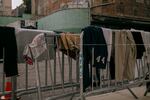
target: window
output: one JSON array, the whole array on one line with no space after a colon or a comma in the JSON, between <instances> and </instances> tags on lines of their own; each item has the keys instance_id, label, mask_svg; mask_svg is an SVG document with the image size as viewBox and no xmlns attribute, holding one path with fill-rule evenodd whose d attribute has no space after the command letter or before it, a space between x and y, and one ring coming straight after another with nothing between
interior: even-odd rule
<instances>
[{"instance_id":1,"label":"window","mask_svg":"<svg viewBox=\"0 0 150 100\"><path fill-rule=\"evenodd\" d=\"M108 3L108 0L103 0L103 3Z\"/></svg>"},{"instance_id":2,"label":"window","mask_svg":"<svg viewBox=\"0 0 150 100\"><path fill-rule=\"evenodd\" d=\"M59 0L51 0L52 3L54 3L58 1Z\"/></svg>"},{"instance_id":3,"label":"window","mask_svg":"<svg viewBox=\"0 0 150 100\"><path fill-rule=\"evenodd\" d=\"M147 8L146 13L147 17L150 17L150 13L148 12L150 12L150 8ZM148 49L149 51L150 54L150 48Z\"/></svg>"},{"instance_id":4,"label":"window","mask_svg":"<svg viewBox=\"0 0 150 100\"><path fill-rule=\"evenodd\" d=\"M0 0L0 7L2 4L2 0Z\"/></svg>"},{"instance_id":5,"label":"window","mask_svg":"<svg viewBox=\"0 0 150 100\"><path fill-rule=\"evenodd\" d=\"M135 7L134 11L134 15L137 16L138 15L138 11Z\"/></svg>"},{"instance_id":6,"label":"window","mask_svg":"<svg viewBox=\"0 0 150 100\"><path fill-rule=\"evenodd\" d=\"M144 3L144 0L136 0L137 3Z\"/></svg>"},{"instance_id":7,"label":"window","mask_svg":"<svg viewBox=\"0 0 150 100\"><path fill-rule=\"evenodd\" d=\"M146 6L150 6L150 0L144 0L144 2Z\"/></svg>"},{"instance_id":8,"label":"window","mask_svg":"<svg viewBox=\"0 0 150 100\"><path fill-rule=\"evenodd\" d=\"M125 3L121 2L116 6L118 8L116 8L118 13L122 13L123 15L125 8L124 4Z\"/></svg>"}]
</instances>

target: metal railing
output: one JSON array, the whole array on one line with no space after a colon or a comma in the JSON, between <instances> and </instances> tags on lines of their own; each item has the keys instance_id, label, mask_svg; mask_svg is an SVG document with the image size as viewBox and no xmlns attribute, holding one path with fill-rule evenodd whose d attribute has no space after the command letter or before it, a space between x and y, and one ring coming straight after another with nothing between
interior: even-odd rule
<instances>
[{"instance_id":1,"label":"metal railing","mask_svg":"<svg viewBox=\"0 0 150 100\"><path fill-rule=\"evenodd\" d=\"M2 77L0 81L2 85L0 89L0 95L4 95L10 93L12 93L12 100L16 100L15 94L17 96L21 96L22 98L36 100L56 100L65 97L70 97L70 100L74 97L75 94L78 94L78 99L85 100L88 96L106 93L110 92L124 89L128 89L131 94L137 99L138 98L130 88L139 86L145 82L149 82L150 76L149 74L150 72L149 64L145 61L147 61L146 56L142 59L136 60L135 72L137 73L135 78L132 80L128 80L126 79L118 81L114 79L111 79L110 72L110 62L107 62L106 67L106 69L101 69L99 70L100 74L99 73L100 80L97 80L97 78L95 74L96 69L92 68L92 72L91 76L92 80L92 83L86 91L83 91L83 51L82 46L84 45L82 41L83 34L80 35L80 53L77 53L76 59L74 59L69 56L65 54L57 48L57 43L56 41L59 36L60 38L60 34L46 34L45 36L47 48L46 52L46 58L42 59L34 59L34 61L33 65L29 65L25 63L19 63L18 65L19 71L19 75L17 78L17 84L16 81L16 77L12 78L13 85L13 89L12 92L5 92L4 88L5 86L5 80L4 73L0 73L0 77ZM34 31L39 31L35 30L23 29L23 31L31 32ZM51 33L50 31L46 31L38 30L40 31L38 32L47 33ZM148 76L149 78L148 80L145 80L146 76ZM145 94L146 95L148 91L146 91Z\"/></svg>"},{"instance_id":2,"label":"metal railing","mask_svg":"<svg viewBox=\"0 0 150 100\"><path fill-rule=\"evenodd\" d=\"M138 97L131 89L131 88L136 87L138 87L148 82L150 82L150 71L149 60L148 58L149 54L144 54L144 56L140 59L136 59L135 64L135 73L134 78L129 80L127 79L118 80L114 78L111 78L111 70L110 68L111 66L109 61L107 61L105 69L96 69L95 67L93 68L92 66L93 64L89 67L92 67L89 71L91 80L90 79L91 83L84 91L83 80L83 70L84 72L83 65L83 58L84 60L83 53L83 46L86 45L91 45L92 47L92 44L88 44L83 44L83 32L80 37L80 54L79 59L80 77L80 100L86 100L86 97L96 95L112 92L124 89L128 89L130 93L134 96L135 99L138 99ZM149 52L147 48L149 48L150 44L115 44L115 48L118 46L128 46L126 47L133 45L144 45L146 49L146 52ZM144 94L144 96L146 96L149 90L149 88L147 88ZM112 46L112 44L107 44L107 46ZM97 71L95 70L98 70L98 76L96 75ZM147 41L149 41L148 37L147 36ZM92 58L94 54L92 53ZM106 45L106 44L102 44L102 45ZM93 45L97 45L95 44L93 44ZM119 30L114 30L117 31ZM122 55L117 55L120 56ZM94 59L93 57L92 59ZM98 78L99 76L99 80ZM147 80L146 78L147 76Z\"/></svg>"},{"instance_id":3,"label":"metal railing","mask_svg":"<svg viewBox=\"0 0 150 100\"><path fill-rule=\"evenodd\" d=\"M17 99L16 94L16 90L17 86L16 81L17 83L16 78L18 76L5 77L4 68L4 60L5 56L4 58L5 55L4 54L5 50L4 49L6 48L3 48L3 57L1 60L0 58L1 65L0 63L1 70L0 74L2 74L0 76L2 80L0 80L0 84L1 82L0 87L1 87L0 90L0 100L1 100L3 96L10 94L11 96L10 100L11 99L12 100L16 100ZM8 79L11 83L12 88L11 86L10 88L10 92L9 90L7 91L5 91L6 84L5 83Z\"/></svg>"}]
</instances>

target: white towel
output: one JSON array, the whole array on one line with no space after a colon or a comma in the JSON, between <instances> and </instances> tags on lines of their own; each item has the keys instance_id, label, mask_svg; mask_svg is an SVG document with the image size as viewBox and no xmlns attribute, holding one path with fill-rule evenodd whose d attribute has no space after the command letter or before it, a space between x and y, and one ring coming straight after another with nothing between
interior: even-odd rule
<instances>
[{"instance_id":1,"label":"white towel","mask_svg":"<svg viewBox=\"0 0 150 100\"><path fill-rule=\"evenodd\" d=\"M36 59L42 54L43 54L46 49L47 49L46 42L44 34L45 33L41 33L41 34L36 35L33 39L31 43L25 46L25 48L23 54L24 57L28 64L29 63L30 65L30 60L32 60Z\"/></svg>"}]
</instances>

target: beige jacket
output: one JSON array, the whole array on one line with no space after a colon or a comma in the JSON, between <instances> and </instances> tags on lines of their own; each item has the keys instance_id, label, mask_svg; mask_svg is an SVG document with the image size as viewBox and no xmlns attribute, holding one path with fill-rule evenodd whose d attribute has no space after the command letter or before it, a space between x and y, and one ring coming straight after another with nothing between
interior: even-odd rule
<instances>
[{"instance_id":1,"label":"beige jacket","mask_svg":"<svg viewBox=\"0 0 150 100\"><path fill-rule=\"evenodd\" d=\"M120 81L121 80L125 79L132 80L134 78L136 58L136 46L133 38L131 32L126 30L121 30L123 31L116 31L115 34L115 74L116 80Z\"/></svg>"},{"instance_id":2,"label":"beige jacket","mask_svg":"<svg viewBox=\"0 0 150 100\"><path fill-rule=\"evenodd\" d=\"M74 58L76 58L75 55L76 57L76 52L79 52L80 46L80 34L76 34L66 33L61 33L60 37L57 39L58 43L57 41L57 46L59 49L60 50L61 50L66 54Z\"/></svg>"}]
</instances>

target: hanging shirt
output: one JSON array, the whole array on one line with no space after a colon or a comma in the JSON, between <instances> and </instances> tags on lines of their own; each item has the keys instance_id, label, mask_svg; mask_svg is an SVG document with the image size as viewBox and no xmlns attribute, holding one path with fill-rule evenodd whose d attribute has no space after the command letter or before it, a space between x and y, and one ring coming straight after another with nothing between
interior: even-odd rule
<instances>
[{"instance_id":1,"label":"hanging shirt","mask_svg":"<svg viewBox=\"0 0 150 100\"><path fill-rule=\"evenodd\" d=\"M107 61L110 61L111 54L112 46L112 30L107 28L102 28L105 39L107 44L108 56Z\"/></svg>"}]
</instances>

